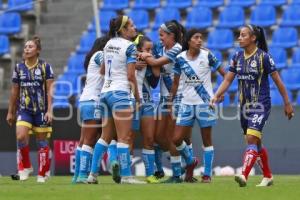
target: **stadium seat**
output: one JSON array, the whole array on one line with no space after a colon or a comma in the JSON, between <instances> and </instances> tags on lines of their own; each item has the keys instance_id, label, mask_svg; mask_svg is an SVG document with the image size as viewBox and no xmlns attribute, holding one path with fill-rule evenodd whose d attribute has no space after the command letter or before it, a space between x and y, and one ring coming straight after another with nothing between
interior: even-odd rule
<instances>
[{"instance_id":1,"label":"stadium seat","mask_svg":"<svg viewBox=\"0 0 300 200\"><path fill-rule=\"evenodd\" d=\"M131 10L128 15L131 19L133 19L134 22L138 30L140 30L148 28L149 24L149 15L147 11L142 9L134 9L136 10Z\"/></svg>"},{"instance_id":2,"label":"stadium seat","mask_svg":"<svg viewBox=\"0 0 300 200\"><path fill-rule=\"evenodd\" d=\"M101 10L99 11L100 25L101 31L106 32L110 31L109 30L109 25L111 18L113 18L117 16L117 13L114 11L105 10ZM96 28L95 25L95 21L93 18L93 22L92 24L89 28L89 31L95 32Z\"/></svg>"},{"instance_id":3,"label":"stadium seat","mask_svg":"<svg viewBox=\"0 0 300 200\"><path fill-rule=\"evenodd\" d=\"M180 9L186 8L192 6L192 0L167 0L166 3L166 7L172 7Z\"/></svg>"},{"instance_id":4,"label":"stadium seat","mask_svg":"<svg viewBox=\"0 0 300 200\"><path fill-rule=\"evenodd\" d=\"M281 23L281 26L300 26L300 4L298 5L292 5L290 6L284 11Z\"/></svg>"},{"instance_id":5,"label":"stadium seat","mask_svg":"<svg viewBox=\"0 0 300 200\"><path fill-rule=\"evenodd\" d=\"M300 68L289 68L281 71L281 75L282 79L285 84L286 88L290 90L299 90L300 88Z\"/></svg>"},{"instance_id":6,"label":"stadium seat","mask_svg":"<svg viewBox=\"0 0 300 200\"><path fill-rule=\"evenodd\" d=\"M0 35L0 56L7 53L10 53L10 45L9 38L5 35Z\"/></svg>"},{"instance_id":7,"label":"stadium seat","mask_svg":"<svg viewBox=\"0 0 300 200\"><path fill-rule=\"evenodd\" d=\"M181 17L180 16L179 10L175 8L164 8L160 10L156 13L156 14L153 27L151 28L156 29L158 29L159 28L161 24L165 23L167 21L172 20L176 19L174 20L180 21Z\"/></svg>"},{"instance_id":8,"label":"stadium seat","mask_svg":"<svg viewBox=\"0 0 300 200\"><path fill-rule=\"evenodd\" d=\"M84 66L85 55L83 54L73 54L75 55L71 55L68 60L67 67L68 71L67 69L67 72L77 73L80 74L85 73Z\"/></svg>"},{"instance_id":9,"label":"stadium seat","mask_svg":"<svg viewBox=\"0 0 300 200\"><path fill-rule=\"evenodd\" d=\"M235 78L228 89L229 90L227 91L232 93L233 92L237 92L238 88L238 80L239 79Z\"/></svg>"},{"instance_id":10,"label":"stadium seat","mask_svg":"<svg viewBox=\"0 0 300 200\"><path fill-rule=\"evenodd\" d=\"M281 95L278 89L272 89L270 90L271 104L276 106L280 105L284 105L284 103ZM292 96L290 91L287 91L289 99L292 100Z\"/></svg>"},{"instance_id":11,"label":"stadium seat","mask_svg":"<svg viewBox=\"0 0 300 200\"><path fill-rule=\"evenodd\" d=\"M298 34L296 29L292 27L280 27L273 33L271 46L273 47L277 47L290 48L298 45Z\"/></svg>"},{"instance_id":12,"label":"stadium seat","mask_svg":"<svg viewBox=\"0 0 300 200\"><path fill-rule=\"evenodd\" d=\"M274 47L269 49L269 53L271 54L273 58L277 69L279 69L286 68L287 66L287 54L285 49L277 47Z\"/></svg>"},{"instance_id":13,"label":"stadium seat","mask_svg":"<svg viewBox=\"0 0 300 200\"><path fill-rule=\"evenodd\" d=\"M92 47L94 42L97 37L96 38L96 33L94 32L86 32L81 36L79 48L77 51L79 53L87 53Z\"/></svg>"},{"instance_id":14,"label":"stadium seat","mask_svg":"<svg viewBox=\"0 0 300 200\"><path fill-rule=\"evenodd\" d=\"M260 26L265 27L271 26L276 24L276 11L274 7L270 5L258 5L252 12L250 18L251 25L252 24Z\"/></svg>"},{"instance_id":15,"label":"stadium seat","mask_svg":"<svg viewBox=\"0 0 300 200\"><path fill-rule=\"evenodd\" d=\"M53 108L68 108L70 105L69 101L67 100L69 99L59 99L53 98Z\"/></svg>"},{"instance_id":16,"label":"stadium seat","mask_svg":"<svg viewBox=\"0 0 300 200\"><path fill-rule=\"evenodd\" d=\"M29 11L34 9L34 1L32 0L8 0L7 7L10 11L18 11L20 12L25 11Z\"/></svg>"},{"instance_id":17,"label":"stadium seat","mask_svg":"<svg viewBox=\"0 0 300 200\"><path fill-rule=\"evenodd\" d=\"M291 0L291 5L293 5L300 4L300 0Z\"/></svg>"},{"instance_id":18,"label":"stadium seat","mask_svg":"<svg viewBox=\"0 0 300 200\"><path fill-rule=\"evenodd\" d=\"M221 62L223 61L223 57L221 52L218 50L211 50L212 54Z\"/></svg>"},{"instance_id":19,"label":"stadium seat","mask_svg":"<svg viewBox=\"0 0 300 200\"><path fill-rule=\"evenodd\" d=\"M287 0L261 0L260 3L260 4L265 5L280 6L286 4L287 4Z\"/></svg>"},{"instance_id":20,"label":"stadium seat","mask_svg":"<svg viewBox=\"0 0 300 200\"><path fill-rule=\"evenodd\" d=\"M160 0L136 0L134 5L133 8L138 9L154 9L160 7Z\"/></svg>"},{"instance_id":21,"label":"stadium seat","mask_svg":"<svg viewBox=\"0 0 300 200\"><path fill-rule=\"evenodd\" d=\"M145 34L152 40L153 43L159 42L159 34L157 30L152 30L154 31L151 31Z\"/></svg>"},{"instance_id":22,"label":"stadium seat","mask_svg":"<svg viewBox=\"0 0 300 200\"><path fill-rule=\"evenodd\" d=\"M207 6L205 7L215 8L223 5L224 4L224 0L198 0L197 6Z\"/></svg>"},{"instance_id":23,"label":"stadium seat","mask_svg":"<svg viewBox=\"0 0 300 200\"><path fill-rule=\"evenodd\" d=\"M272 77L269 76L269 83L270 89L276 89L277 87L272 78Z\"/></svg>"},{"instance_id":24,"label":"stadium seat","mask_svg":"<svg viewBox=\"0 0 300 200\"><path fill-rule=\"evenodd\" d=\"M21 17L19 13L11 12L10 13L6 13L0 14L0 34L16 34L21 32Z\"/></svg>"},{"instance_id":25,"label":"stadium seat","mask_svg":"<svg viewBox=\"0 0 300 200\"><path fill-rule=\"evenodd\" d=\"M127 8L128 8L129 4L129 0L103 0L103 4L102 9L109 10L121 10Z\"/></svg>"},{"instance_id":26,"label":"stadium seat","mask_svg":"<svg viewBox=\"0 0 300 200\"><path fill-rule=\"evenodd\" d=\"M229 0L229 4L228 5L232 6L236 6L249 7L255 4L256 4L256 0Z\"/></svg>"},{"instance_id":27,"label":"stadium seat","mask_svg":"<svg viewBox=\"0 0 300 200\"><path fill-rule=\"evenodd\" d=\"M292 59L290 67L300 67L300 49L299 47L295 49L292 56Z\"/></svg>"},{"instance_id":28,"label":"stadium seat","mask_svg":"<svg viewBox=\"0 0 300 200\"><path fill-rule=\"evenodd\" d=\"M234 39L232 31L229 29L217 29L212 32L209 33L207 41L207 47L211 49L215 49L222 50L227 49L233 47L233 43Z\"/></svg>"},{"instance_id":29,"label":"stadium seat","mask_svg":"<svg viewBox=\"0 0 300 200\"><path fill-rule=\"evenodd\" d=\"M299 107L300 103L300 94L298 92L298 96L296 100L296 103Z\"/></svg>"},{"instance_id":30,"label":"stadium seat","mask_svg":"<svg viewBox=\"0 0 300 200\"><path fill-rule=\"evenodd\" d=\"M218 27L225 28L237 28L243 25L244 25L245 20L244 11L242 7L236 6L227 6L220 14L219 18L219 22Z\"/></svg>"},{"instance_id":31,"label":"stadium seat","mask_svg":"<svg viewBox=\"0 0 300 200\"><path fill-rule=\"evenodd\" d=\"M0 10L4 9L3 8L3 4L2 0L0 0Z\"/></svg>"},{"instance_id":32,"label":"stadium seat","mask_svg":"<svg viewBox=\"0 0 300 200\"><path fill-rule=\"evenodd\" d=\"M201 6L196 6L198 7L194 7L189 13L188 11L185 27L188 29L193 28L197 28L201 29L210 27L211 26L213 21L212 12L210 8Z\"/></svg>"}]
</instances>

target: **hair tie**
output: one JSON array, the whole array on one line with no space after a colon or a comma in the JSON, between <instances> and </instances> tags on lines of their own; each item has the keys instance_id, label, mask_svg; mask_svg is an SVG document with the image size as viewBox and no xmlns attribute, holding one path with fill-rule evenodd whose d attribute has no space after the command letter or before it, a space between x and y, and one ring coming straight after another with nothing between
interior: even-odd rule
<instances>
[{"instance_id":1,"label":"hair tie","mask_svg":"<svg viewBox=\"0 0 300 200\"><path fill-rule=\"evenodd\" d=\"M172 33L164 23L159 27L162 29L162 30L168 33Z\"/></svg>"},{"instance_id":2,"label":"hair tie","mask_svg":"<svg viewBox=\"0 0 300 200\"><path fill-rule=\"evenodd\" d=\"M127 16L123 16L122 18L122 22L120 27L117 32L119 32L123 27L124 29L124 27L128 21L129 17Z\"/></svg>"}]
</instances>

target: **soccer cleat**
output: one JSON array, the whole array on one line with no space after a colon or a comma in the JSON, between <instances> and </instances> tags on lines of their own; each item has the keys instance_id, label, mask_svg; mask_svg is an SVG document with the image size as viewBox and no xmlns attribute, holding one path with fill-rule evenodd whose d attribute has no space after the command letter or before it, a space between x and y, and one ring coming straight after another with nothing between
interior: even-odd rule
<instances>
[{"instance_id":1,"label":"soccer cleat","mask_svg":"<svg viewBox=\"0 0 300 200\"><path fill-rule=\"evenodd\" d=\"M197 183L198 181L199 180L194 177L189 178L191 179L185 179L184 181L188 183Z\"/></svg>"},{"instance_id":2,"label":"soccer cleat","mask_svg":"<svg viewBox=\"0 0 300 200\"><path fill-rule=\"evenodd\" d=\"M90 184L98 184L97 176L90 173L87 179L87 183Z\"/></svg>"},{"instance_id":3,"label":"soccer cleat","mask_svg":"<svg viewBox=\"0 0 300 200\"><path fill-rule=\"evenodd\" d=\"M76 183L81 184L87 184L88 182L87 181L87 177L85 176L78 176L78 179L77 177Z\"/></svg>"},{"instance_id":4,"label":"soccer cleat","mask_svg":"<svg viewBox=\"0 0 300 200\"><path fill-rule=\"evenodd\" d=\"M40 183L45 183L46 182L46 178L42 176L37 176L37 182Z\"/></svg>"},{"instance_id":5,"label":"soccer cleat","mask_svg":"<svg viewBox=\"0 0 300 200\"><path fill-rule=\"evenodd\" d=\"M130 177L122 177L120 181L121 184L146 184L146 182L138 180L133 177L129 176Z\"/></svg>"},{"instance_id":6,"label":"soccer cleat","mask_svg":"<svg viewBox=\"0 0 300 200\"><path fill-rule=\"evenodd\" d=\"M194 162L191 164L186 166L186 174L185 179L188 183L192 178L193 176L193 172L197 165L198 165L199 161L197 158L194 158Z\"/></svg>"},{"instance_id":7,"label":"soccer cleat","mask_svg":"<svg viewBox=\"0 0 300 200\"><path fill-rule=\"evenodd\" d=\"M184 181L179 177L171 176L173 177L171 177L166 180L161 182L161 183L168 184L174 184L181 183Z\"/></svg>"},{"instance_id":8,"label":"soccer cleat","mask_svg":"<svg viewBox=\"0 0 300 200\"><path fill-rule=\"evenodd\" d=\"M120 183L121 181L120 171L120 167L118 162L113 162L111 166L112 166L112 176L115 183Z\"/></svg>"},{"instance_id":9,"label":"soccer cleat","mask_svg":"<svg viewBox=\"0 0 300 200\"><path fill-rule=\"evenodd\" d=\"M33 172L33 168L32 167L30 168L25 168L22 170L18 172L20 180L23 181L24 181L28 179L30 174Z\"/></svg>"},{"instance_id":10,"label":"soccer cleat","mask_svg":"<svg viewBox=\"0 0 300 200\"><path fill-rule=\"evenodd\" d=\"M75 176L72 177L72 181L70 181L74 184L76 184L76 183L78 176L73 175Z\"/></svg>"},{"instance_id":11,"label":"soccer cleat","mask_svg":"<svg viewBox=\"0 0 300 200\"><path fill-rule=\"evenodd\" d=\"M156 184L161 182L159 180L156 176L152 175L147 177L146 178L147 183L152 184Z\"/></svg>"},{"instance_id":12,"label":"soccer cleat","mask_svg":"<svg viewBox=\"0 0 300 200\"><path fill-rule=\"evenodd\" d=\"M245 187L247 185L247 181L244 175L237 175L235 176L235 180L239 185L241 187Z\"/></svg>"},{"instance_id":13,"label":"soccer cleat","mask_svg":"<svg viewBox=\"0 0 300 200\"><path fill-rule=\"evenodd\" d=\"M201 181L201 183L211 183L211 177L206 175L203 175Z\"/></svg>"},{"instance_id":14,"label":"soccer cleat","mask_svg":"<svg viewBox=\"0 0 300 200\"><path fill-rule=\"evenodd\" d=\"M156 171L154 174L154 175L157 179L161 179L165 176L164 171Z\"/></svg>"},{"instance_id":15,"label":"soccer cleat","mask_svg":"<svg viewBox=\"0 0 300 200\"><path fill-rule=\"evenodd\" d=\"M255 186L260 187L265 187L270 186L274 184L273 181L273 177L270 178L264 177L261 182L261 183Z\"/></svg>"}]
</instances>

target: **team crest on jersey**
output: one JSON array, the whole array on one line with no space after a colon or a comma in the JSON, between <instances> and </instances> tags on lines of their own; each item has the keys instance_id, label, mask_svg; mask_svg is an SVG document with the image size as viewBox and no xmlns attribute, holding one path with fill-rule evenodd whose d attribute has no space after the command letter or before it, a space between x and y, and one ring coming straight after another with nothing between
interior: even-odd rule
<instances>
[{"instance_id":1,"label":"team crest on jersey","mask_svg":"<svg viewBox=\"0 0 300 200\"><path fill-rule=\"evenodd\" d=\"M273 66L275 65L275 63L273 59L274 58L269 57L270 64Z\"/></svg>"},{"instance_id":2,"label":"team crest on jersey","mask_svg":"<svg viewBox=\"0 0 300 200\"><path fill-rule=\"evenodd\" d=\"M35 79L37 80L41 80L42 78L41 74L41 70L38 68L37 68L34 73L35 73Z\"/></svg>"},{"instance_id":3,"label":"team crest on jersey","mask_svg":"<svg viewBox=\"0 0 300 200\"><path fill-rule=\"evenodd\" d=\"M22 80L26 79L26 74L22 71L24 70L20 70L20 79Z\"/></svg>"},{"instance_id":4,"label":"team crest on jersey","mask_svg":"<svg viewBox=\"0 0 300 200\"><path fill-rule=\"evenodd\" d=\"M257 64L256 60L252 60L250 64L250 68L249 71L255 73L257 73Z\"/></svg>"}]
</instances>

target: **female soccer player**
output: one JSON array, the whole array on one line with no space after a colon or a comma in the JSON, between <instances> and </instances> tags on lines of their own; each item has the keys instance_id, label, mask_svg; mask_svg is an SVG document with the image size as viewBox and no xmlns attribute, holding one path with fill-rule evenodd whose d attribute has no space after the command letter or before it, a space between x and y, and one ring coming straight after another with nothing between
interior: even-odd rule
<instances>
[{"instance_id":1,"label":"female soccer player","mask_svg":"<svg viewBox=\"0 0 300 200\"><path fill-rule=\"evenodd\" d=\"M54 77L52 68L46 61L39 59L39 57L41 50L41 43L40 38L36 36L26 42L23 51L23 61L17 64L14 70L12 78L13 83L11 93L7 117L7 122L11 127L16 120L16 134L18 149L18 173L22 181L27 180L30 174L33 170L30 160L29 151L29 132L33 131L36 135L38 150L38 163L39 165L37 182L44 183L47 178L46 173L50 168L50 158L49 160L50 148L47 139L47 135L52 132L51 121L52 123L52 86Z\"/></svg>"},{"instance_id":2,"label":"female soccer player","mask_svg":"<svg viewBox=\"0 0 300 200\"><path fill-rule=\"evenodd\" d=\"M186 39L183 45L183 52L178 55L176 61L174 69L174 79L172 89L170 94L172 103L172 97L176 94L178 87L182 87L182 93L185 94L182 99L177 119L173 138L173 142L188 166L193 164L193 157L188 147L184 141L185 137L190 136L190 130L194 123L195 118L200 126L204 149L203 159L204 161L204 174L202 177L202 182L207 183L211 182L212 170L212 165L214 154L214 150L211 136L212 128L216 123L216 117L214 112L209 105L210 100L213 96L213 92L211 80L211 71L218 71L223 76L226 74L220 63L217 59L209 50L202 48L203 41L201 32L196 29L192 29L187 32ZM192 177L194 174L186 174L186 177ZM193 171L187 171L187 173L193 173ZM189 182L194 180L190 179Z\"/></svg>"},{"instance_id":3,"label":"female soccer player","mask_svg":"<svg viewBox=\"0 0 300 200\"><path fill-rule=\"evenodd\" d=\"M182 48L180 43L182 42L182 31L181 27L177 21L173 20L174 21L169 21L161 25L159 31L161 43L158 43L154 48L153 53L154 57L148 53L142 53L140 57L147 62L150 66L155 67L161 68L161 100L158 113L159 117L155 138L155 140L159 145L162 148L166 151L170 151L172 156L171 157L171 161L173 176L168 182L181 182L180 175L181 177L181 159L179 154L176 149L171 140L173 133L173 125L172 121L173 119L169 117L169 113L167 110L167 101L169 97L169 93L171 89L173 78L173 74L172 70L175 62L176 56L180 53ZM164 173L163 172L162 163L157 158L156 162L157 171L156 174L158 177L162 177ZM160 157L158 153L155 158ZM157 149L156 152L160 152Z\"/></svg>"},{"instance_id":4,"label":"female soccer player","mask_svg":"<svg viewBox=\"0 0 300 200\"><path fill-rule=\"evenodd\" d=\"M86 82L82 93L80 97L80 103L79 107L80 113L80 118L82 122L81 135L78 152L80 150L79 154L75 155L75 172L72 183L73 182L85 183L88 176L88 172L90 167L94 145L95 145L98 133L101 131L100 126L100 113L99 102L101 91L103 85L104 79L103 75L100 74L100 68L103 62L103 49L109 38L105 36L95 40L93 46L86 56L84 66L87 72L86 78Z\"/></svg>"},{"instance_id":5,"label":"female soccer player","mask_svg":"<svg viewBox=\"0 0 300 200\"><path fill-rule=\"evenodd\" d=\"M137 83L135 75L136 52L136 48L132 41L136 35L136 29L132 20L127 16L122 16L122 15L110 20L110 26L109 35L111 38L106 45L104 49L104 60L105 68L101 68L105 74L105 81L101 92L100 103L103 127L101 137L96 144L92 161L92 165L91 172L88 178L88 182L95 183L97 174L99 169L98 164L102 157L103 153L107 151L108 145L113 137L114 126L116 129L118 142L117 147L118 158L119 162L112 166L113 176L113 180L118 183L128 183L135 184L146 183L137 180L131 177L130 158L130 153L129 146L132 135L130 134L132 122L132 118L133 110L131 105L130 96L131 91L133 92L137 104L140 104L140 97L137 88Z\"/></svg>"},{"instance_id":6,"label":"female soccer player","mask_svg":"<svg viewBox=\"0 0 300 200\"><path fill-rule=\"evenodd\" d=\"M214 97L211 101L212 106L228 88L236 76L238 78L239 88L239 97L241 112L241 125L248 145L244 154L242 174L235 176L235 180L241 188L245 186L250 172L258 157L261 159L263 175L264 176L261 182L258 186L269 186L273 184L273 177L268 162L268 155L266 150L262 145L262 130L267 120L271 110L270 90L269 85L268 75L270 75L277 86L283 98L285 115L290 119L294 116L293 108L290 102L286 90L276 69L275 64L272 58L268 53L267 43L265 38L264 31L260 26L248 25L241 29L240 34L238 39L240 46L244 50L238 52L233 56L229 70L224 80L218 89Z\"/></svg>"}]
</instances>

